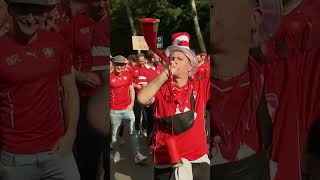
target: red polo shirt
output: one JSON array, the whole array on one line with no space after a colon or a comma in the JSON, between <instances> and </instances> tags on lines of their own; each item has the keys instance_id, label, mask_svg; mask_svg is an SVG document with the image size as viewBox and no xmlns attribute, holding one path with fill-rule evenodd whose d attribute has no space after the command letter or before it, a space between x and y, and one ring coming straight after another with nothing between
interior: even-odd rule
<instances>
[{"instance_id":1,"label":"red polo shirt","mask_svg":"<svg viewBox=\"0 0 320 180\"><path fill-rule=\"evenodd\" d=\"M111 73L110 76L110 101L111 109L114 110L124 110L130 105L131 101L130 93L129 88L132 84L132 78L129 72L125 71L123 71L118 75L114 74L116 73Z\"/></svg>"},{"instance_id":2,"label":"red polo shirt","mask_svg":"<svg viewBox=\"0 0 320 180\"><path fill-rule=\"evenodd\" d=\"M63 30L67 28L65 27L69 25L72 18L72 15L70 11L70 8L66 7L64 3L62 3L62 2L58 4L52 12L50 13L48 18L52 19L57 27L58 32L61 32L59 31Z\"/></svg>"},{"instance_id":3,"label":"red polo shirt","mask_svg":"<svg viewBox=\"0 0 320 180\"><path fill-rule=\"evenodd\" d=\"M141 68L140 75L141 76L140 78L140 82L144 82L148 83L150 82L158 76L160 75L163 70L163 66L161 65L160 65L156 67L152 67L147 64L145 66ZM143 81L143 79L141 77L145 77L145 81Z\"/></svg>"},{"instance_id":4,"label":"red polo shirt","mask_svg":"<svg viewBox=\"0 0 320 180\"><path fill-rule=\"evenodd\" d=\"M139 66L134 66L136 67L132 67L130 70L130 74L131 73L133 79L133 83L138 84L139 84L139 77L141 68L137 67Z\"/></svg>"},{"instance_id":5,"label":"red polo shirt","mask_svg":"<svg viewBox=\"0 0 320 180\"><path fill-rule=\"evenodd\" d=\"M145 74L143 70L142 71L143 67L141 69L139 66L135 66L131 68L130 67L129 71L131 75L133 80L133 84L137 84L138 86L138 84L142 85L142 84L146 85L147 83L147 79ZM135 88L136 95L139 91L139 90Z\"/></svg>"},{"instance_id":6,"label":"red polo shirt","mask_svg":"<svg viewBox=\"0 0 320 180\"><path fill-rule=\"evenodd\" d=\"M318 15L318 10L314 7L319 7L317 2L308 1L304 1L299 7L284 18L280 28L267 45L268 53L267 64L263 65L257 65L254 60L249 59L249 71L234 80L226 81L214 81L214 86L212 96L212 108L213 122L211 122L212 137L212 141L215 146L219 145L222 155L229 160L234 160L236 151L239 149L240 142L244 142L256 152L261 150L261 143L259 140L255 114L262 92L262 80L265 80L265 92L268 104L269 112L273 121L273 141L271 175L277 180L287 179L294 180L301 180L301 163L304 140L310 127L316 119L320 117L320 78L320 65L319 61L320 57L320 46L313 40L318 38L319 24L317 19ZM288 46L287 50L284 56L279 56L275 51L276 44L283 40ZM222 140L216 141L216 136L220 136Z\"/></svg>"},{"instance_id":7,"label":"red polo shirt","mask_svg":"<svg viewBox=\"0 0 320 180\"><path fill-rule=\"evenodd\" d=\"M71 73L71 54L65 46L63 39L55 33L40 31L34 41L25 46L18 43L8 34L0 38L0 111L0 116L1 148L8 152L22 154L36 153L51 150L57 141L64 133L64 122L60 99L60 78L65 75Z\"/></svg>"},{"instance_id":8,"label":"red polo shirt","mask_svg":"<svg viewBox=\"0 0 320 180\"><path fill-rule=\"evenodd\" d=\"M86 10L82 10L82 12L75 16L72 22L74 30L73 36L72 40L73 44L72 46L74 50L74 65L75 69L81 72L92 72L96 71L105 70L109 64L110 48L110 40L109 19L108 15L104 16L100 21L94 21L93 19L86 15ZM86 97L94 95L97 89L81 84L78 85L79 91L81 97Z\"/></svg>"},{"instance_id":9,"label":"red polo shirt","mask_svg":"<svg viewBox=\"0 0 320 180\"><path fill-rule=\"evenodd\" d=\"M206 60L204 63L199 66L197 70L194 74L194 77L192 77L196 80L204 79L206 78L210 78L210 60Z\"/></svg>"},{"instance_id":10,"label":"red polo shirt","mask_svg":"<svg viewBox=\"0 0 320 180\"><path fill-rule=\"evenodd\" d=\"M158 92L155 97L154 106L154 117L159 118L169 116L176 114L176 109L179 108L177 102L182 101L186 101L186 107L191 108L191 104L188 92L191 87L196 100L195 107L195 113L196 113L194 125L192 128L185 132L174 136L170 133L160 124L156 124L155 128L154 145L154 153L155 165L166 165L170 164L170 160L167 147L165 142L167 138L172 136L176 142L180 156L189 160L195 160L208 153L206 138L204 114L206 103L209 97L209 79L198 83L189 82L189 84L181 88L175 87L174 91L176 95L172 96L170 92L173 86L170 82L166 82L161 88ZM171 88L167 85L171 84Z\"/></svg>"}]
</instances>

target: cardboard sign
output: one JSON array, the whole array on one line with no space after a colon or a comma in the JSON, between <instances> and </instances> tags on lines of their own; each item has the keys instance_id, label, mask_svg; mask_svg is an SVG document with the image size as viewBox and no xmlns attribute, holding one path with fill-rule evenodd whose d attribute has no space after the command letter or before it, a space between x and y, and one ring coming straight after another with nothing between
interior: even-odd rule
<instances>
[{"instance_id":1,"label":"cardboard sign","mask_svg":"<svg viewBox=\"0 0 320 180\"><path fill-rule=\"evenodd\" d=\"M133 50L149 50L149 48L145 40L144 36L132 36L132 44Z\"/></svg>"}]
</instances>

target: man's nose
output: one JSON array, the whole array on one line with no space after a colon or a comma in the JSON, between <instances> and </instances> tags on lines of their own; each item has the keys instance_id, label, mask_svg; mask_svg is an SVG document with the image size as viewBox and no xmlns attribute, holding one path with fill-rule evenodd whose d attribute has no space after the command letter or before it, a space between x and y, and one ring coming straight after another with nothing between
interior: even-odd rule
<instances>
[{"instance_id":1,"label":"man's nose","mask_svg":"<svg viewBox=\"0 0 320 180\"><path fill-rule=\"evenodd\" d=\"M32 13L29 13L26 17L26 18L28 22L33 24L34 22L35 24L35 18Z\"/></svg>"}]
</instances>

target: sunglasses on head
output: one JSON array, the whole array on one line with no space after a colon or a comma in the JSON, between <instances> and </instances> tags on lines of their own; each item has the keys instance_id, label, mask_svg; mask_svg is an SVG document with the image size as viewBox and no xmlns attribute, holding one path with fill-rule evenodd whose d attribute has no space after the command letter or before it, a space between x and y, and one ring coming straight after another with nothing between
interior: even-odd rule
<instances>
[{"instance_id":1,"label":"sunglasses on head","mask_svg":"<svg viewBox=\"0 0 320 180\"><path fill-rule=\"evenodd\" d=\"M127 64L123 63L113 63L114 66L125 66Z\"/></svg>"}]
</instances>

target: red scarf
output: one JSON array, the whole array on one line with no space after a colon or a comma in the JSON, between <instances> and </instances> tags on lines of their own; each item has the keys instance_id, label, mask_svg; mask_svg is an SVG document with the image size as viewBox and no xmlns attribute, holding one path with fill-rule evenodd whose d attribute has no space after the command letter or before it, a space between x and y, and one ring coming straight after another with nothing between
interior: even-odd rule
<instances>
[{"instance_id":1,"label":"red scarf","mask_svg":"<svg viewBox=\"0 0 320 180\"><path fill-rule=\"evenodd\" d=\"M169 88L169 90L167 94L166 95L166 99L170 102L174 104L178 107L180 112L184 112L184 109L187 107L191 108L191 105L190 98L193 88L193 84L191 80L188 80L187 84L181 87L178 87L176 86L173 78L169 79L171 80L168 80L167 84Z\"/></svg>"}]
</instances>

